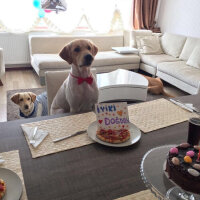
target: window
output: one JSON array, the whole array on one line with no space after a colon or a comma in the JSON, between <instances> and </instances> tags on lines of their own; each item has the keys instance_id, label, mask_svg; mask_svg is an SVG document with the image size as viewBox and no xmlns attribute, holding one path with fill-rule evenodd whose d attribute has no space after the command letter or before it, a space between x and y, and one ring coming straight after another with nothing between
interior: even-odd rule
<instances>
[{"instance_id":1,"label":"window","mask_svg":"<svg viewBox=\"0 0 200 200\"><path fill-rule=\"evenodd\" d=\"M45 14L44 18L39 18L38 14L39 10L33 6L33 0L0 0L1 5L0 8L0 29L8 29L4 31L15 31L13 32L22 31L30 31L34 29L52 30L67 33L71 33L80 26L79 28L88 29L88 27L92 29L95 33L108 33L110 29L115 9L119 9L123 23L123 28L129 28L131 23L132 4L132 0L65 0L67 4L67 11L59 11L57 15L55 11ZM83 18L83 22L79 21Z\"/></svg>"}]
</instances>

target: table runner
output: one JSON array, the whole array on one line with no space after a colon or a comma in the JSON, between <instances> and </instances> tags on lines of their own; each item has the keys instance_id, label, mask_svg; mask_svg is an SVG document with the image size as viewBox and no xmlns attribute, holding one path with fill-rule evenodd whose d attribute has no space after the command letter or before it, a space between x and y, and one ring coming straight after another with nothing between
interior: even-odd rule
<instances>
[{"instance_id":1,"label":"table runner","mask_svg":"<svg viewBox=\"0 0 200 200\"><path fill-rule=\"evenodd\" d=\"M40 121L31 123L23 124L23 126L28 126L33 127L38 126L38 128L48 131L49 134L44 140L37 148L33 148L29 143L26 137L32 156L32 158L36 158L42 156L79 147L90 144L94 142L88 137L86 133L55 143L52 141L55 139L72 134L78 131L86 130L91 123L96 120L96 115L92 112L87 113L74 115L58 118L47 120ZM134 124L141 130L145 133L172 125L188 120L191 116L192 117L198 116L197 115L181 108L178 106L165 99L160 99L152 101L128 106L129 117L130 121Z\"/></svg>"},{"instance_id":2,"label":"table runner","mask_svg":"<svg viewBox=\"0 0 200 200\"><path fill-rule=\"evenodd\" d=\"M32 158L35 158L62 151L68 150L70 149L79 147L93 143L94 141L89 138L86 133L80 135L55 143L52 141L55 139L63 137L74 133L78 131L85 130L87 130L88 126L94 121L96 120L96 116L92 111L88 113L74 115L58 118L30 123L24 124L22 126L38 127L38 129L46 130L49 134L44 140L37 148L33 148L29 143L27 137L26 139L30 149L32 156Z\"/></svg>"},{"instance_id":3,"label":"table runner","mask_svg":"<svg viewBox=\"0 0 200 200\"><path fill-rule=\"evenodd\" d=\"M165 99L161 98L161 99L151 101L132 105L128 106L129 117L130 121L134 124L141 130L145 133L146 133L162 128L169 126L186 121L190 118L193 117L197 117L198 115L194 113L188 112L190 111L185 110L169 101Z\"/></svg>"},{"instance_id":4,"label":"table runner","mask_svg":"<svg viewBox=\"0 0 200 200\"><path fill-rule=\"evenodd\" d=\"M126 196L116 199L117 200L157 200L159 199L155 197L153 193L149 190L143 190L145 191L141 191L137 193L136 193Z\"/></svg>"},{"instance_id":5,"label":"table runner","mask_svg":"<svg viewBox=\"0 0 200 200\"><path fill-rule=\"evenodd\" d=\"M21 166L19 155L19 154L18 150L14 150L16 151L12 151L0 153L0 157L1 155L2 157L5 161L0 167L9 169L15 172L20 178L22 182L23 188L23 193L21 199L22 200L27 200L27 196L25 187L24 182L23 175L22 171Z\"/></svg>"}]
</instances>

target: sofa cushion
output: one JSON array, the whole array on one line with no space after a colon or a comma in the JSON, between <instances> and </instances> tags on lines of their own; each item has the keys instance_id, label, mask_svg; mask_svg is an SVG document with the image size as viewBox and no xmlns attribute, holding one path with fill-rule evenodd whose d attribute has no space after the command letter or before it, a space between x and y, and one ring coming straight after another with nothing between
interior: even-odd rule
<instances>
[{"instance_id":1,"label":"sofa cushion","mask_svg":"<svg viewBox=\"0 0 200 200\"><path fill-rule=\"evenodd\" d=\"M156 68L158 64L158 63L165 62L177 61L181 59L177 58L175 58L166 54L154 55L150 55L140 54L141 60L144 63L148 65L152 66Z\"/></svg>"},{"instance_id":2,"label":"sofa cushion","mask_svg":"<svg viewBox=\"0 0 200 200\"><path fill-rule=\"evenodd\" d=\"M197 45L200 45L200 38L198 38L188 37L186 40L185 44L179 58L185 61L187 61L189 58L192 52Z\"/></svg>"},{"instance_id":3,"label":"sofa cushion","mask_svg":"<svg viewBox=\"0 0 200 200\"><path fill-rule=\"evenodd\" d=\"M146 36L146 38L141 38L140 40L141 46L140 53L147 54L161 54L163 53L160 43L160 41L159 37L153 36Z\"/></svg>"},{"instance_id":4,"label":"sofa cushion","mask_svg":"<svg viewBox=\"0 0 200 200\"><path fill-rule=\"evenodd\" d=\"M189 58L186 64L196 68L199 68L200 70L200 46L196 46L196 47L192 52L192 53Z\"/></svg>"},{"instance_id":5,"label":"sofa cushion","mask_svg":"<svg viewBox=\"0 0 200 200\"><path fill-rule=\"evenodd\" d=\"M139 36L151 36L152 35L152 31L150 30L135 30L131 31L131 41L130 42L132 47L137 48L136 37Z\"/></svg>"},{"instance_id":6,"label":"sofa cushion","mask_svg":"<svg viewBox=\"0 0 200 200\"><path fill-rule=\"evenodd\" d=\"M130 64L139 64L140 60L140 58L138 55L134 54L119 54L113 51L108 51L104 52L98 52L92 65L93 67L97 67L113 65ZM67 62L60 58L58 54L34 54L32 57L32 63L34 66L38 66L38 67L40 70L45 69L68 69L71 67L70 66Z\"/></svg>"},{"instance_id":7,"label":"sofa cushion","mask_svg":"<svg viewBox=\"0 0 200 200\"><path fill-rule=\"evenodd\" d=\"M40 70L45 69L69 69L70 67L70 65L65 61L61 58L60 57L58 54L34 54L32 57L32 64L33 66L37 66Z\"/></svg>"},{"instance_id":8,"label":"sofa cushion","mask_svg":"<svg viewBox=\"0 0 200 200\"><path fill-rule=\"evenodd\" d=\"M151 36L153 35L149 36L136 36L136 40L137 48L138 50L142 49L142 47L141 40L144 39L151 39L156 36Z\"/></svg>"},{"instance_id":9,"label":"sofa cushion","mask_svg":"<svg viewBox=\"0 0 200 200\"><path fill-rule=\"evenodd\" d=\"M186 37L184 36L167 33L163 33L165 34L161 37L161 44L162 48L166 54L170 55L174 57L179 57L180 54L182 50L186 40Z\"/></svg>"},{"instance_id":10,"label":"sofa cushion","mask_svg":"<svg viewBox=\"0 0 200 200\"><path fill-rule=\"evenodd\" d=\"M29 41L30 53L31 55L38 54L57 54L62 50L65 45L72 41L76 39L88 39L92 41L98 47L99 51L112 51L111 47L118 47L123 46L123 44L124 40L123 35L112 35L92 36L72 36L62 35L64 36L59 35L53 36L38 35L34 35L29 37Z\"/></svg>"},{"instance_id":11,"label":"sofa cushion","mask_svg":"<svg viewBox=\"0 0 200 200\"><path fill-rule=\"evenodd\" d=\"M195 87L198 87L198 85L200 81L200 69L199 69L186 65L186 62L184 61L179 61L175 62L167 62L159 63L157 67L158 67L157 70L167 74L173 77L186 83Z\"/></svg>"},{"instance_id":12,"label":"sofa cushion","mask_svg":"<svg viewBox=\"0 0 200 200\"><path fill-rule=\"evenodd\" d=\"M98 52L96 56L95 57L94 61L92 65L94 67L107 66L111 65L126 64L139 64L140 62L140 57L138 55L134 54L120 54L113 51L105 52Z\"/></svg>"}]
</instances>

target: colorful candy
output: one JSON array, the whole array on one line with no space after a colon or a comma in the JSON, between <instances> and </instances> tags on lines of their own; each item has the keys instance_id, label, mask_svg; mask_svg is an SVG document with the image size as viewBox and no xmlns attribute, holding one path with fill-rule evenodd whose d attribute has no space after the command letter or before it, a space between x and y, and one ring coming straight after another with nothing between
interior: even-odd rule
<instances>
[{"instance_id":1,"label":"colorful candy","mask_svg":"<svg viewBox=\"0 0 200 200\"><path fill-rule=\"evenodd\" d=\"M190 168L188 169L188 173L192 175L193 176L198 177L200 174L197 170Z\"/></svg>"},{"instance_id":2,"label":"colorful candy","mask_svg":"<svg viewBox=\"0 0 200 200\"><path fill-rule=\"evenodd\" d=\"M193 157L195 154L195 152L193 151L189 151L185 154L188 156Z\"/></svg>"},{"instance_id":3,"label":"colorful candy","mask_svg":"<svg viewBox=\"0 0 200 200\"><path fill-rule=\"evenodd\" d=\"M181 148L187 148L191 145L188 143L183 143L179 145Z\"/></svg>"},{"instance_id":4,"label":"colorful candy","mask_svg":"<svg viewBox=\"0 0 200 200\"><path fill-rule=\"evenodd\" d=\"M194 147L196 150L200 150L200 146L195 145Z\"/></svg>"},{"instance_id":5,"label":"colorful candy","mask_svg":"<svg viewBox=\"0 0 200 200\"><path fill-rule=\"evenodd\" d=\"M170 153L173 154L178 154L178 149L175 147L174 147L170 149Z\"/></svg>"},{"instance_id":6,"label":"colorful candy","mask_svg":"<svg viewBox=\"0 0 200 200\"><path fill-rule=\"evenodd\" d=\"M198 170L200 170L200 164L194 164L193 167L194 168Z\"/></svg>"},{"instance_id":7,"label":"colorful candy","mask_svg":"<svg viewBox=\"0 0 200 200\"><path fill-rule=\"evenodd\" d=\"M188 163L192 163L192 160L190 156L185 156L184 159L185 162Z\"/></svg>"},{"instance_id":8,"label":"colorful candy","mask_svg":"<svg viewBox=\"0 0 200 200\"><path fill-rule=\"evenodd\" d=\"M180 165L180 162L178 158L177 157L173 157L172 159L172 163L175 165Z\"/></svg>"}]
</instances>

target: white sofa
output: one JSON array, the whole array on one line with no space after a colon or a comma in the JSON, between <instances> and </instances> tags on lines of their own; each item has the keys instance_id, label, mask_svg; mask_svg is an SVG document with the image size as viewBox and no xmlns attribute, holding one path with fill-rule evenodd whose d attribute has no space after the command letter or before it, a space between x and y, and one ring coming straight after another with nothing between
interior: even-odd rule
<instances>
[{"instance_id":1,"label":"white sofa","mask_svg":"<svg viewBox=\"0 0 200 200\"><path fill-rule=\"evenodd\" d=\"M148 30L142 30L136 31L124 31L124 35L108 36L100 36L80 37L84 38L90 39L99 47L99 51L95 58L93 65L96 69L97 73L113 71L118 68L135 70L139 69L159 77L169 83L190 94L196 94L200 92L200 68L191 66L187 62L195 48L200 45L200 38L192 38L168 33L160 34L155 34ZM63 61L58 55L60 51L66 44L74 39L81 38L77 36L29 36L29 42L31 58L31 64L39 76L42 84L45 84L44 75L46 71L53 71L68 70L70 67L67 62ZM139 56L135 54L122 55L111 50L112 47L121 46L128 46L137 47L137 37L151 36L156 35L160 37L161 46L163 50L163 54L139 54ZM200 64L200 59L196 62Z\"/></svg>"},{"instance_id":2,"label":"white sofa","mask_svg":"<svg viewBox=\"0 0 200 200\"><path fill-rule=\"evenodd\" d=\"M65 45L71 41L75 39L85 38L93 41L97 46L99 50L96 56L92 66L96 69L97 73L103 72L107 72L112 71L119 68L126 69L136 70L139 68L140 58L137 54L119 54L113 51L112 48L113 47L129 46L129 36L130 38L129 32L125 31L123 35L117 35L109 36L111 35L95 36L84 36L80 37L76 36L59 35L53 36L41 36L33 35L29 36L29 43L31 60L31 64L34 69L39 76L41 84L45 84L44 77L46 71L55 71L66 70L70 69L70 65L65 61L60 58L58 54Z\"/></svg>"},{"instance_id":3,"label":"white sofa","mask_svg":"<svg viewBox=\"0 0 200 200\"><path fill-rule=\"evenodd\" d=\"M190 94L196 94L200 92L200 38L185 37L185 36L167 33L164 33L160 38L161 46L163 50L163 54L156 55L146 54L140 54L141 61L140 65L140 69L149 73L153 75L153 76L157 76L169 83ZM194 61L193 62L192 53L195 58L199 55L198 60ZM196 51L196 55L193 51L197 50ZM190 58L190 63L188 62ZM198 50L198 55L197 54ZM191 63L192 60L192 65Z\"/></svg>"}]
</instances>

